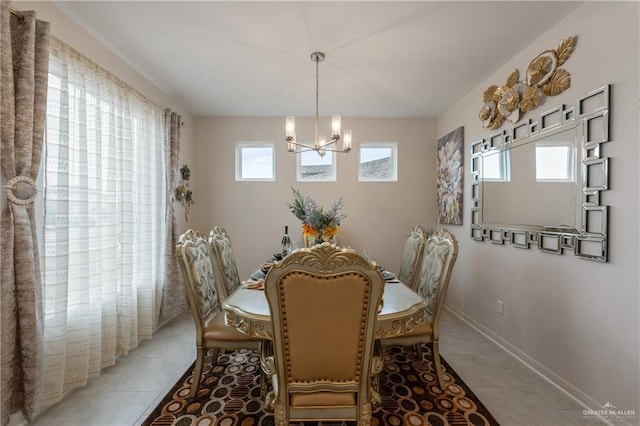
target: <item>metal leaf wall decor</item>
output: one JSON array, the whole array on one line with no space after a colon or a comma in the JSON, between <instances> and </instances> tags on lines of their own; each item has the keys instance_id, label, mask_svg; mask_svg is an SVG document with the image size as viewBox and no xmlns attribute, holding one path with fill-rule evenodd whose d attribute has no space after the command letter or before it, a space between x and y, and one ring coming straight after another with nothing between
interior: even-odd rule
<instances>
[{"instance_id":1,"label":"metal leaf wall decor","mask_svg":"<svg viewBox=\"0 0 640 426\"><path fill-rule=\"evenodd\" d=\"M192 190L189 187L190 173L191 173L190 169L186 163L180 170L182 182L175 190L174 196L177 201L184 207L185 211L185 220L188 224L188 214L191 206L194 202Z\"/></svg>"},{"instance_id":2,"label":"metal leaf wall decor","mask_svg":"<svg viewBox=\"0 0 640 426\"><path fill-rule=\"evenodd\" d=\"M571 79L570 73L559 67L564 64L575 49L577 36L564 39L555 49L544 51L530 62L523 80L520 80L520 73L516 68L508 77L503 86L492 85L486 89L483 95L483 106L478 116L482 122L482 127L494 130L500 128L505 121L512 123L518 122L521 112L526 112L543 103L545 96L556 96L570 87Z\"/></svg>"}]
</instances>

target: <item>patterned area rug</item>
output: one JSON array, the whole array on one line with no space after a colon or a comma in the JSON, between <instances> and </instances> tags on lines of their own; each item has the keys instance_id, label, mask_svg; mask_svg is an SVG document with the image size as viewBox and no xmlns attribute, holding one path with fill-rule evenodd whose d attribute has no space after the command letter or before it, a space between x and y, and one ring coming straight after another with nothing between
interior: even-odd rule
<instances>
[{"instance_id":1,"label":"patterned area rug","mask_svg":"<svg viewBox=\"0 0 640 426\"><path fill-rule=\"evenodd\" d=\"M379 378L379 388L383 403L373 411L372 426L429 425L499 425L495 419L446 362L441 360L445 370L444 379L447 384L445 392L439 390L431 359L431 345L424 345L425 359L430 361L419 361L415 352L410 348L396 346L385 348L385 367ZM193 376L191 367L144 422L142 426L207 426L211 425L230 426L269 426L274 424L273 414L266 411L260 396L258 375L259 357L256 352L242 350L223 353L219 356L217 365L210 367L211 356L207 356L202 380L196 397L189 400L188 395Z\"/></svg>"}]
</instances>

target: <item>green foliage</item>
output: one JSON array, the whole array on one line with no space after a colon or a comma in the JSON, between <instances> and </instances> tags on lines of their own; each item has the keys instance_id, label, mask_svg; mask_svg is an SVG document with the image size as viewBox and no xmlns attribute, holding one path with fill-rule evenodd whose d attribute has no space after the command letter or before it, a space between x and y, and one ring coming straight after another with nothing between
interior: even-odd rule
<instances>
[{"instance_id":1,"label":"green foliage","mask_svg":"<svg viewBox=\"0 0 640 426\"><path fill-rule=\"evenodd\" d=\"M329 227L339 226L341 222L347 216L342 212L343 206L343 198L342 196L336 201L332 203L331 207L328 211L324 211L323 207L318 205L316 201L309 196L303 196L300 191L292 187L292 190L294 198L292 203L287 204L291 212L304 224L320 230Z\"/></svg>"}]
</instances>

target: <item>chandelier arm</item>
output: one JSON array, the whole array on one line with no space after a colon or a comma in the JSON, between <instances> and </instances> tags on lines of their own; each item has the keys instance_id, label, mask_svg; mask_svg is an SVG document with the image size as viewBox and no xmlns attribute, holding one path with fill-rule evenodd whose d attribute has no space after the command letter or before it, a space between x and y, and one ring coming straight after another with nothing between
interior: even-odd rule
<instances>
[{"instance_id":1,"label":"chandelier arm","mask_svg":"<svg viewBox=\"0 0 640 426\"><path fill-rule=\"evenodd\" d=\"M343 149L337 149L325 147L326 148L322 148L326 151L341 153L347 153L351 151L351 149L341 148Z\"/></svg>"},{"instance_id":2,"label":"chandelier arm","mask_svg":"<svg viewBox=\"0 0 640 426\"><path fill-rule=\"evenodd\" d=\"M312 147L307 146L306 148L297 150L290 153L293 154L297 154L305 152L309 152L311 151L318 152L318 149L316 149Z\"/></svg>"},{"instance_id":3,"label":"chandelier arm","mask_svg":"<svg viewBox=\"0 0 640 426\"><path fill-rule=\"evenodd\" d=\"M319 145L311 145L293 141L289 143L295 146L297 146L310 149L312 150L316 150L320 149Z\"/></svg>"},{"instance_id":4,"label":"chandelier arm","mask_svg":"<svg viewBox=\"0 0 640 426\"><path fill-rule=\"evenodd\" d=\"M301 143L296 141L289 141L287 142L293 145L309 148L310 148L315 150L323 148L321 146L317 144L313 145ZM328 141L324 147L328 147L337 144L337 142L341 139L337 138L333 138Z\"/></svg>"},{"instance_id":5,"label":"chandelier arm","mask_svg":"<svg viewBox=\"0 0 640 426\"><path fill-rule=\"evenodd\" d=\"M352 149L348 148L334 149L329 147L336 145L341 138L338 137L330 139L322 148L319 144L313 145L301 143L294 140L287 140L287 143L293 146L297 146L309 150L318 151L324 148L324 149L335 152L348 152ZM304 152L302 151L296 151L299 152Z\"/></svg>"}]
</instances>

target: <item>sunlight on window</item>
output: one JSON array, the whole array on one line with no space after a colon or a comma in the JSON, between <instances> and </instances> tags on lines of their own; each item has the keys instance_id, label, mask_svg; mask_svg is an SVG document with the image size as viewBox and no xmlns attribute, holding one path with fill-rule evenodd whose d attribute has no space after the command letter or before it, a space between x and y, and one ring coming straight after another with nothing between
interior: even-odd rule
<instances>
[{"instance_id":1,"label":"sunlight on window","mask_svg":"<svg viewBox=\"0 0 640 426\"><path fill-rule=\"evenodd\" d=\"M537 144L535 149L536 161L536 181L552 181L570 182L574 181L574 172L573 149L573 145L559 145Z\"/></svg>"},{"instance_id":2,"label":"sunlight on window","mask_svg":"<svg viewBox=\"0 0 640 426\"><path fill-rule=\"evenodd\" d=\"M236 180L262 180L271 181L275 180L275 167L274 144L238 144L237 151L236 174Z\"/></svg>"},{"instance_id":3,"label":"sunlight on window","mask_svg":"<svg viewBox=\"0 0 640 426\"><path fill-rule=\"evenodd\" d=\"M325 155L321 157L316 151L304 151L298 154L297 165L297 181L335 181L337 176L336 171L336 157L333 152L327 151Z\"/></svg>"},{"instance_id":4,"label":"sunlight on window","mask_svg":"<svg viewBox=\"0 0 640 426\"><path fill-rule=\"evenodd\" d=\"M507 182L511 180L510 171L510 159L508 150L496 150L496 151L484 153L479 164L479 175L481 180L488 181L500 181Z\"/></svg>"},{"instance_id":5,"label":"sunlight on window","mask_svg":"<svg viewBox=\"0 0 640 426\"><path fill-rule=\"evenodd\" d=\"M358 177L359 181L397 181L397 144L385 142L366 142L359 144Z\"/></svg>"}]
</instances>

